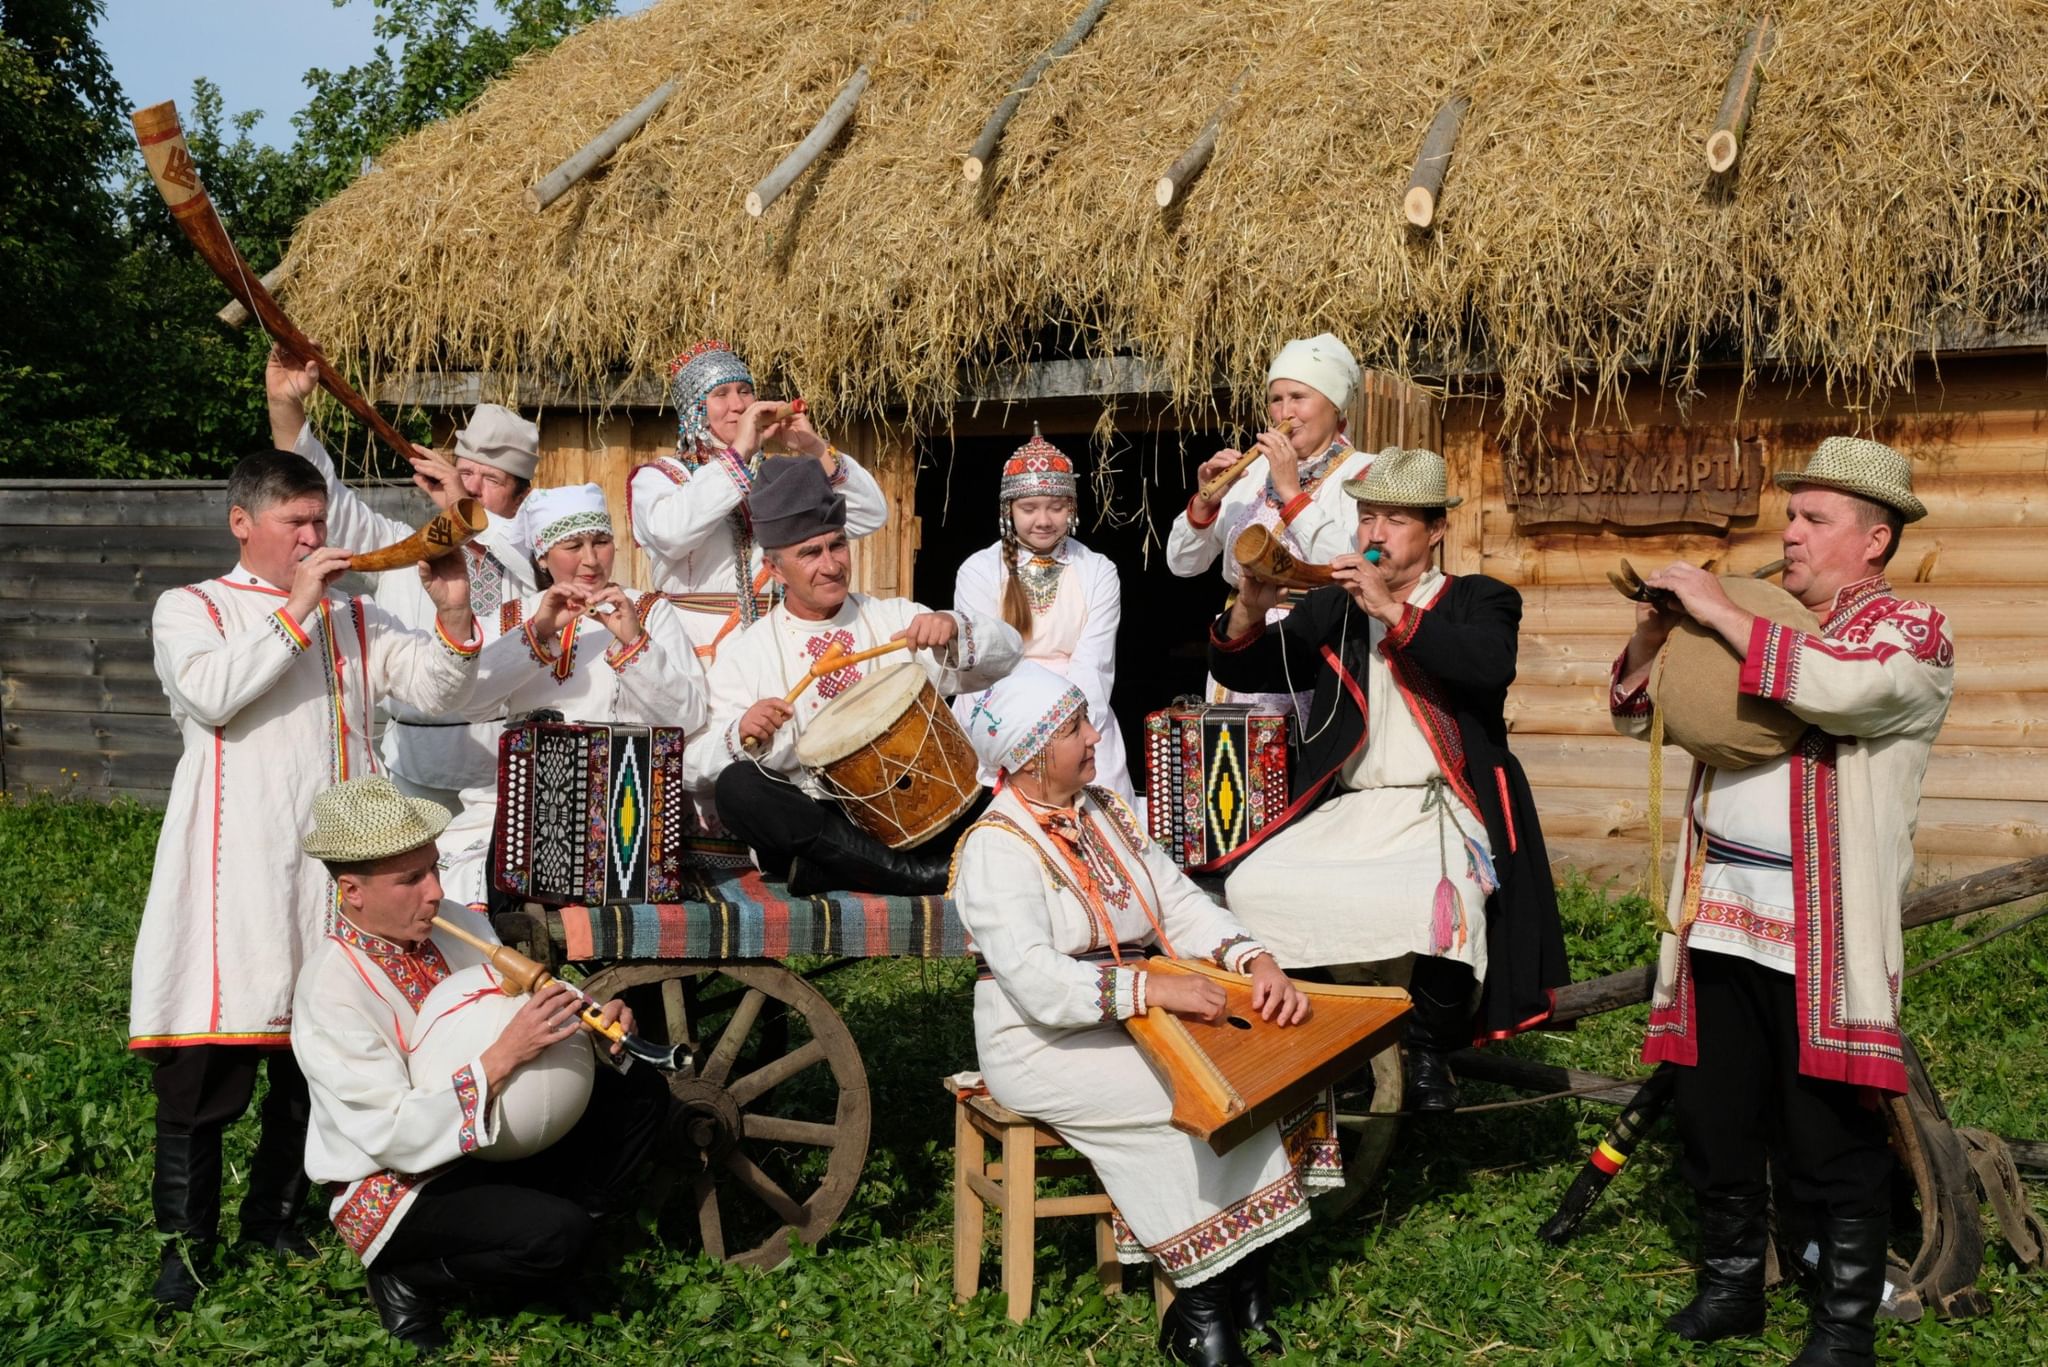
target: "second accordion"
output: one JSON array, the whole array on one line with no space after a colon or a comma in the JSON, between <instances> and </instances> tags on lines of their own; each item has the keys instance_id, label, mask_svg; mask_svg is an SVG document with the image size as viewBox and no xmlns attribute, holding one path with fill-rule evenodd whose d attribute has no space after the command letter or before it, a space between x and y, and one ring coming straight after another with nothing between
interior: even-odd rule
<instances>
[{"instance_id":1,"label":"second accordion","mask_svg":"<svg viewBox=\"0 0 2048 1367\"><path fill-rule=\"evenodd\" d=\"M691 814L683 786L684 733L680 728L576 723L530 719L509 725L500 740L499 799L492 851L492 884L499 890L540 904L601 904L680 901L685 889L686 840Z\"/></svg>"},{"instance_id":2,"label":"second accordion","mask_svg":"<svg viewBox=\"0 0 2048 1367\"><path fill-rule=\"evenodd\" d=\"M1289 802L1290 768L1287 713L1278 709L1241 704L1210 704L1185 699L1147 716L1145 726L1148 835L1185 871L1199 874L1279 822Z\"/></svg>"}]
</instances>

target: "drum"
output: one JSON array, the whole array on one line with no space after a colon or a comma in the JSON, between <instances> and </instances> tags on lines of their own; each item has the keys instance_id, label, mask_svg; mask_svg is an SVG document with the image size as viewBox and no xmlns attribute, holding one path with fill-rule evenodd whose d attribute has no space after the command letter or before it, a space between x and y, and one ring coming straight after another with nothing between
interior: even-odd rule
<instances>
[{"instance_id":1,"label":"drum","mask_svg":"<svg viewBox=\"0 0 2048 1367\"><path fill-rule=\"evenodd\" d=\"M562 905L675 902L683 899L694 813L683 783L684 733L681 728L529 721L510 725L500 739L499 796L492 847L491 878L496 889L535 902Z\"/></svg>"},{"instance_id":2,"label":"drum","mask_svg":"<svg viewBox=\"0 0 2048 1367\"><path fill-rule=\"evenodd\" d=\"M1706 765L1738 771L1789 753L1809 724L1776 701L1741 693L1742 660L1719 634L1686 617L1672 631L1650 676L1651 702L1663 712L1665 738ZM1745 610L1778 624L1811 633L1819 631L1818 618L1786 590L1766 580L1730 574L1719 580L1732 601Z\"/></svg>"},{"instance_id":3,"label":"drum","mask_svg":"<svg viewBox=\"0 0 2048 1367\"><path fill-rule=\"evenodd\" d=\"M586 1109L593 1085L594 1056L588 1032L580 1029L493 1085L490 1103L496 1118L496 1134L472 1155L490 1161L513 1161L542 1151L569 1133ZM415 1086L438 1085L468 1065L493 1043L527 999L500 992L498 976L487 966L480 964L454 972L431 990L419 1009L408 1065Z\"/></svg>"},{"instance_id":4,"label":"drum","mask_svg":"<svg viewBox=\"0 0 2048 1367\"><path fill-rule=\"evenodd\" d=\"M1184 699L1146 717L1147 819L1149 836L1185 871L1200 873L1279 821L1289 802L1290 776L1287 713L1243 704L1213 704Z\"/></svg>"},{"instance_id":5,"label":"drum","mask_svg":"<svg viewBox=\"0 0 2048 1367\"><path fill-rule=\"evenodd\" d=\"M816 714L797 741L796 754L827 794L839 801L856 824L892 849L909 849L939 834L960 817L979 794L977 760L967 736L919 665L905 662L866 676Z\"/></svg>"}]
</instances>

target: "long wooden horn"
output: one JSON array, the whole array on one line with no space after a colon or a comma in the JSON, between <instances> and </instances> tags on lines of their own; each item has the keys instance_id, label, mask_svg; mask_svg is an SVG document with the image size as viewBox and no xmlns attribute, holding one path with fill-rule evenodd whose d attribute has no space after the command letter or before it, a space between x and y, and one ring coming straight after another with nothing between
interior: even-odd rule
<instances>
[{"instance_id":1,"label":"long wooden horn","mask_svg":"<svg viewBox=\"0 0 2048 1367\"><path fill-rule=\"evenodd\" d=\"M211 270L285 351L316 364L322 386L399 454L412 461L416 449L374 406L357 393L288 317L235 246L200 179L172 101L132 111L131 120L150 175L179 227Z\"/></svg>"},{"instance_id":2,"label":"long wooden horn","mask_svg":"<svg viewBox=\"0 0 2048 1367\"><path fill-rule=\"evenodd\" d=\"M1306 590L1322 587L1335 581L1330 566L1304 562L1295 557L1265 525L1253 524L1242 532L1233 545L1233 555L1243 574L1288 588Z\"/></svg>"},{"instance_id":3,"label":"long wooden horn","mask_svg":"<svg viewBox=\"0 0 2048 1367\"><path fill-rule=\"evenodd\" d=\"M428 560L438 559L459 549L480 533L489 522L488 516L476 498L465 497L457 500L404 540L382 549L351 555L349 569L360 572L380 572Z\"/></svg>"}]
</instances>

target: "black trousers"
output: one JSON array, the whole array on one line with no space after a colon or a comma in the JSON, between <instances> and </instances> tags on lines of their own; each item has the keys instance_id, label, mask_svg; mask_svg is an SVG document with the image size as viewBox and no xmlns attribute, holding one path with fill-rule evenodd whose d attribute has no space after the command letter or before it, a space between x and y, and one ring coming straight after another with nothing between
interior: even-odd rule
<instances>
[{"instance_id":1,"label":"black trousers","mask_svg":"<svg viewBox=\"0 0 2048 1367\"><path fill-rule=\"evenodd\" d=\"M750 846L764 875L776 879L787 878L792 860L808 851L829 823L847 820L832 801L813 798L794 783L745 761L728 764L719 774L713 791L717 814L727 830ZM988 803L989 795L986 790L947 829L909 853L944 856Z\"/></svg>"},{"instance_id":2,"label":"black trousers","mask_svg":"<svg viewBox=\"0 0 2048 1367\"><path fill-rule=\"evenodd\" d=\"M206 1044L146 1050L154 1066L152 1084L157 1100L157 1125L161 1131L180 1135L222 1130L246 1112L253 1095L258 1071L267 1065L269 1084L261 1110L264 1137L295 1141L302 1151L310 1105L306 1082L289 1048L261 1048L245 1045Z\"/></svg>"},{"instance_id":3,"label":"black trousers","mask_svg":"<svg viewBox=\"0 0 2048 1367\"><path fill-rule=\"evenodd\" d=\"M1698 1034L1698 1065L1678 1068L1674 1105L1684 1151L1682 1170L1689 1184L1703 1197L1748 1197L1765 1193L1767 1164L1774 1158L1784 1197L1845 1217L1885 1214L1890 1209L1889 1182L1893 1168L1886 1117L1874 1089L1802 1075L1798 1069L1799 1034L1793 977L1726 954L1699 951L1691 956Z\"/></svg>"},{"instance_id":4,"label":"black trousers","mask_svg":"<svg viewBox=\"0 0 2048 1367\"><path fill-rule=\"evenodd\" d=\"M671 1095L660 1073L641 1063L622 1075L606 1065L597 1069L590 1101L578 1124L556 1144L524 1159L500 1164L471 1157L425 1184L372 1264L377 1271L405 1278L409 1267L429 1265L435 1274L419 1279L436 1287L450 1278L479 1291L520 1290L545 1282L569 1266L588 1242L596 1219L632 1209L635 1176L661 1134Z\"/></svg>"}]
</instances>

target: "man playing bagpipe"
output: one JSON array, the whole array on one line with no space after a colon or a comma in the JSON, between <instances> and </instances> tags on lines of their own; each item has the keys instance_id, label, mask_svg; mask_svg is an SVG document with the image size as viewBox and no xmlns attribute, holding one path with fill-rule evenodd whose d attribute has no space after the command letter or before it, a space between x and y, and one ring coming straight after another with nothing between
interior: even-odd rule
<instances>
[{"instance_id":1,"label":"man playing bagpipe","mask_svg":"<svg viewBox=\"0 0 2048 1367\"><path fill-rule=\"evenodd\" d=\"M307 864L333 880L339 908L334 926L298 979L290 1041L310 1091L312 1122L305 1149L305 1169L332 1192L331 1218L342 1238L368 1267L368 1291L388 1332L422 1349L442 1345L441 1300L467 1291L517 1297L557 1282L570 1270L599 1219L631 1211L633 1178L660 1133L670 1095L653 1070L594 1067L577 994L555 982L523 998L508 997L480 948L445 927L495 945L488 918L442 897L435 841L449 817L436 803L404 796L384 777L335 784L318 798L303 845ZM603 1006L600 1019L633 1030L631 1011L617 1000Z\"/></svg>"},{"instance_id":2,"label":"man playing bagpipe","mask_svg":"<svg viewBox=\"0 0 2048 1367\"><path fill-rule=\"evenodd\" d=\"M232 572L161 594L150 622L155 665L184 744L169 796L133 962L129 1046L152 1060L157 1107L153 1207L157 1230L169 1236L153 1293L161 1303L189 1308L199 1289L198 1270L217 1239L223 1132L251 1101L259 1063L268 1062L269 1086L241 1218L241 1238L283 1251L311 1252L294 1225L307 1190L301 1162L306 1121L305 1085L287 1050L294 980L328 926L333 888L322 871L290 856L317 795L331 782L375 770L372 713L386 695L435 713L457 708L471 685L479 645L462 561L446 556L414 571L435 611L427 630L409 630L376 604L330 587L349 567L350 551L326 545L327 487L319 471L295 453L271 451L246 457L229 476L228 521L241 553Z\"/></svg>"},{"instance_id":3,"label":"man playing bagpipe","mask_svg":"<svg viewBox=\"0 0 2048 1367\"><path fill-rule=\"evenodd\" d=\"M724 642L708 676L711 723L689 746L689 770L694 787L712 789L720 822L751 848L764 874L789 880L792 893L809 894L840 888L889 893L936 894L946 886L950 850L986 796L942 832L915 848L895 851L855 825L797 760L797 740L827 706L866 675L857 663L825 674L792 704L791 689L830 653L853 654L899 640L943 696L982 688L1007 674L1023 655L1020 635L1003 621L961 612L934 612L906 598L878 599L851 590L846 504L816 460L778 457L763 464L750 496L753 529L784 599L752 626Z\"/></svg>"},{"instance_id":4,"label":"man playing bagpipe","mask_svg":"<svg viewBox=\"0 0 2048 1367\"><path fill-rule=\"evenodd\" d=\"M1248 574L1230 611L1213 627L1208 656L1214 678L1240 692L1315 690L1303 727L1287 819L1231 856L1226 898L1233 914L1289 969L1413 959L1408 1055L1410 1109L1447 1111L1457 1104L1446 1051L1529 1027L1549 1014L1549 990L1568 979L1547 855L1527 780L1507 746L1504 698L1514 676L1521 603L1515 589L1484 576L1447 576L1432 563L1452 506L1443 460L1433 452L1390 448L1344 490L1358 501L1356 552L1334 557L1334 584L1310 592L1277 627L1265 619L1280 590Z\"/></svg>"},{"instance_id":5,"label":"man playing bagpipe","mask_svg":"<svg viewBox=\"0 0 2048 1367\"><path fill-rule=\"evenodd\" d=\"M1813 1213L1820 1237L1817 1297L1800 1367L1857 1367L1874 1362L1874 1317L1884 1288L1893 1165L1881 1097L1908 1090L1898 1003L1903 961L1901 897L1913 870L1912 842L1922 780L1954 688L1954 647L1942 612L1898 595L1884 577L1904 524L1924 516L1906 456L1872 440L1827 438L1804 470L1774 477L1790 489L1783 588L1818 619L1817 631L1783 625L1739 607L1714 575L1680 562L1645 581L1662 595L1638 607L1636 630L1615 666L1611 702L1617 730L1642 737L1652 730L1651 671L1667 640L1685 619L1723 639L1741 659L1740 695L1777 702L1807 726L1788 753L1740 768L1695 763L1678 876L1673 879L1644 1060L1680 1064L1674 1099L1688 1181L1698 1196L1703 1248L1697 1297L1667 1322L1673 1333L1696 1342L1757 1334L1765 1323L1764 1268L1770 1204L1766 1162L1775 1152L1780 1216L1796 1204Z\"/></svg>"}]
</instances>

